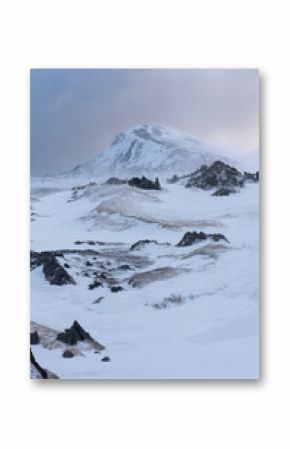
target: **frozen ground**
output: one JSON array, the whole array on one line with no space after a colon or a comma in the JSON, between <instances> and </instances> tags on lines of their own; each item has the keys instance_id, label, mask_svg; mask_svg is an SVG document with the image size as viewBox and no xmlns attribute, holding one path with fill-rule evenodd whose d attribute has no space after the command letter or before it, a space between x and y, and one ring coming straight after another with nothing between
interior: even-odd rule
<instances>
[{"instance_id":1,"label":"frozen ground","mask_svg":"<svg viewBox=\"0 0 290 449\"><path fill-rule=\"evenodd\" d=\"M53 286L46 281L40 267L31 272L31 320L60 331L69 327L75 319L98 341L107 347L100 355L86 349L81 356L65 359L60 348L46 349L41 345L32 346L37 362L62 378L123 379L254 379L259 377L259 320L258 259L259 249L258 184L249 184L238 193L227 197L213 197L207 192L161 181L163 191L147 191L125 186L102 185L102 179L94 179L95 183L79 191L77 196L73 198L71 187L77 185L76 179L49 180L33 179L31 186L33 217L31 224L31 249L36 251L73 249L78 250L90 249L91 253L66 253L65 258L70 267L68 271L76 281L76 285ZM183 248L175 246L187 231L195 230L209 233L220 232L226 236L230 243L208 241ZM107 286L89 290L88 285L92 282L94 269L99 269L101 263L123 290L113 294ZM130 246L140 239L149 239L170 245L149 244L138 250L130 251ZM90 240L103 242L107 245L88 245ZM109 363L100 362L103 356L111 357ZM131 269L123 270L118 267L127 263ZM93 303L98 297L104 297L99 303ZM77 246L75 241L85 241Z\"/></svg>"}]
</instances>

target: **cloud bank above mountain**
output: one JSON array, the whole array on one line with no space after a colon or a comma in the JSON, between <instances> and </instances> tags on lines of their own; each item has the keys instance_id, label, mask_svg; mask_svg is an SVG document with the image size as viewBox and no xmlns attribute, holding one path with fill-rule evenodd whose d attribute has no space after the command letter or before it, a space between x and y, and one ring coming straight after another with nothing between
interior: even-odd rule
<instances>
[{"instance_id":1,"label":"cloud bank above mountain","mask_svg":"<svg viewBox=\"0 0 290 449\"><path fill-rule=\"evenodd\" d=\"M33 69L31 73L31 166L32 174L42 174L62 171L94 158L102 149L110 145L116 134L141 123L155 123L171 127L190 134L211 144L221 146L230 151L244 152L258 149L259 109L259 76L257 70L238 69L232 70L160 69L148 70L118 69L114 70L100 69L77 70L69 69Z\"/></svg>"}]
</instances>

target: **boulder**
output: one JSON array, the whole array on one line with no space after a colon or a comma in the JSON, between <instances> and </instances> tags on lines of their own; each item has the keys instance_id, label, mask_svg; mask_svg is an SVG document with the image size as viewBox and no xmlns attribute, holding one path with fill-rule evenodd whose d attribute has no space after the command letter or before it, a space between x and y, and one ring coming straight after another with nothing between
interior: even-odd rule
<instances>
[{"instance_id":1,"label":"boulder","mask_svg":"<svg viewBox=\"0 0 290 449\"><path fill-rule=\"evenodd\" d=\"M123 290L123 287L119 286L114 286L110 288L111 292L118 292Z\"/></svg>"},{"instance_id":2,"label":"boulder","mask_svg":"<svg viewBox=\"0 0 290 449\"><path fill-rule=\"evenodd\" d=\"M120 266L119 265L118 269L123 270L131 270L132 269L128 264L124 264Z\"/></svg>"},{"instance_id":3,"label":"boulder","mask_svg":"<svg viewBox=\"0 0 290 449\"><path fill-rule=\"evenodd\" d=\"M181 247L187 246L191 246L193 244L209 239L215 242L217 242L221 240L228 242L228 241L224 235L219 233L211 234L207 234L203 232L198 232L194 231L192 232L186 232L183 237L180 241L176 246Z\"/></svg>"},{"instance_id":4,"label":"boulder","mask_svg":"<svg viewBox=\"0 0 290 449\"><path fill-rule=\"evenodd\" d=\"M30 343L31 345L35 345L39 344L39 336L37 331L35 331L30 333Z\"/></svg>"},{"instance_id":5,"label":"boulder","mask_svg":"<svg viewBox=\"0 0 290 449\"><path fill-rule=\"evenodd\" d=\"M99 304L104 298L105 297L102 296L98 297L98 298L94 300L92 304Z\"/></svg>"},{"instance_id":6,"label":"boulder","mask_svg":"<svg viewBox=\"0 0 290 449\"><path fill-rule=\"evenodd\" d=\"M65 350L62 355L63 358L70 358L74 357L73 351L72 353L70 350Z\"/></svg>"},{"instance_id":7,"label":"boulder","mask_svg":"<svg viewBox=\"0 0 290 449\"><path fill-rule=\"evenodd\" d=\"M226 187L222 187L213 193L212 196L230 196L228 195L238 192L235 189Z\"/></svg>"},{"instance_id":8,"label":"boulder","mask_svg":"<svg viewBox=\"0 0 290 449\"><path fill-rule=\"evenodd\" d=\"M259 173L258 171L255 173L244 172L244 177L245 181L253 182L255 183L259 181Z\"/></svg>"}]
</instances>

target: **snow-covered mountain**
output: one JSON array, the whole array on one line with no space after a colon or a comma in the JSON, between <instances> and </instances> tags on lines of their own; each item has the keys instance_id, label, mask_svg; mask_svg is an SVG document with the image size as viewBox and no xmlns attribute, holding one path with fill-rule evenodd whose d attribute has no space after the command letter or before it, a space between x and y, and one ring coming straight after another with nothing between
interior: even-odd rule
<instances>
[{"instance_id":1,"label":"snow-covered mountain","mask_svg":"<svg viewBox=\"0 0 290 449\"><path fill-rule=\"evenodd\" d=\"M91 176L114 175L118 176L143 174L170 175L175 173L180 174L188 173L195 170L204 164L209 164L218 159L220 159L226 162L231 162L229 158L221 156L216 148L172 129L156 125L144 124L135 127L125 132L118 134L110 147L105 149L93 160L76 167L71 171L67 173L68 175Z\"/></svg>"}]
</instances>

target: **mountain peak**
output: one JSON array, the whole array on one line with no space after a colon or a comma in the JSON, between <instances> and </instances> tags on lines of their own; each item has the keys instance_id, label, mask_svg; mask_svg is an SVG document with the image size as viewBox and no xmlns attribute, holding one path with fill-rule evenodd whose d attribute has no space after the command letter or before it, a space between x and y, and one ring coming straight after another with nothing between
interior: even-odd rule
<instances>
[{"instance_id":1,"label":"mountain peak","mask_svg":"<svg viewBox=\"0 0 290 449\"><path fill-rule=\"evenodd\" d=\"M163 175L182 174L194 171L202 165L211 163L218 159L222 158L225 162L229 160L217 155L214 148L190 136L170 128L155 124L147 123L138 125L118 134L110 147L102 151L94 160L83 165L74 170L74 174L99 176L114 175L118 176L137 175Z\"/></svg>"}]
</instances>

